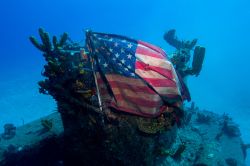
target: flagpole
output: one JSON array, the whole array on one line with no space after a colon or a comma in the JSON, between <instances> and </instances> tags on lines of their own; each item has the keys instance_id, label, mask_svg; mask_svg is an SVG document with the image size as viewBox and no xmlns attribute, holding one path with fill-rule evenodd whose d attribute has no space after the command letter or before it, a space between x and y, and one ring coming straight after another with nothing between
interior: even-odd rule
<instances>
[{"instance_id":1,"label":"flagpole","mask_svg":"<svg viewBox=\"0 0 250 166\"><path fill-rule=\"evenodd\" d=\"M101 101L99 88L96 75L94 68L94 60L91 56L91 63L94 77L95 81L96 88L97 92L98 102L100 110L103 111L102 106L102 102Z\"/></svg>"},{"instance_id":2,"label":"flagpole","mask_svg":"<svg viewBox=\"0 0 250 166\"><path fill-rule=\"evenodd\" d=\"M94 68L94 60L93 49L92 51L91 47L88 47L89 50L91 54L90 58L92 71L93 71L93 75L95 80L96 89L98 100L99 108L102 113L104 113L101 111L103 111L101 99L100 94L100 92L97 80L96 74ZM88 46L88 44L91 45L92 43L90 41L91 30L87 30L85 31L86 35L86 42Z\"/></svg>"}]
</instances>

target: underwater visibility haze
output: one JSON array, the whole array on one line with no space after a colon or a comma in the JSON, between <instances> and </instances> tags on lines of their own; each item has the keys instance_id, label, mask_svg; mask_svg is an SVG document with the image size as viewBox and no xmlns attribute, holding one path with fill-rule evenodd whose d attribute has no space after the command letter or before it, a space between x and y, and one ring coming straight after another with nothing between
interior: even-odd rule
<instances>
[{"instance_id":1,"label":"underwater visibility haze","mask_svg":"<svg viewBox=\"0 0 250 166\"><path fill-rule=\"evenodd\" d=\"M52 35L60 36L64 31L68 33L71 39L83 45L85 41L85 30L89 29L98 32L117 34L142 40L163 48L169 56L175 51L163 38L164 33L174 28L179 39L187 40L198 39L197 45L206 47L206 54L201 72L198 77L190 76L185 81L189 89L192 100L199 109L214 112L220 114L228 114L240 127L242 139L246 143L250 143L250 89L249 85L250 79L250 55L249 51L250 45L249 41L250 37L250 2L246 0L224 0L220 1L210 0L179 0L175 1L165 0L152 1L148 0L133 0L121 1L111 0L107 1L93 0L71 0L35 1L27 0L21 1L13 0L5 1L1 0L0 5L0 33L1 37L0 44L0 125L0 132L2 132L4 124L9 123L20 126L56 111L57 109L56 103L51 96L39 93L38 81L43 80L42 74L45 60L40 51L35 48L29 40L29 36L35 35L39 39L38 30L40 26ZM250 165L249 156L246 160L246 164ZM192 102L184 104L190 106Z\"/></svg>"}]
</instances>

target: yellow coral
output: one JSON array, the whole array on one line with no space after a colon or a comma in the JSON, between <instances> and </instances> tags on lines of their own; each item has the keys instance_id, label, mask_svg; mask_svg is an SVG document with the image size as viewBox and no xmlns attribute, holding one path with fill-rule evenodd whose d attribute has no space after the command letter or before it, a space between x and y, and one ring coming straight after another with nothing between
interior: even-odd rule
<instances>
[{"instance_id":1,"label":"yellow coral","mask_svg":"<svg viewBox=\"0 0 250 166\"><path fill-rule=\"evenodd\" d=\"M78 66L79 68L83 67L83 64L81 62Z\"/></svg>"},{"instance_id":2,"label":"yellow coral","mask_svg":"<svg viewBox=\"0 0 250 166\"><path fill-rule=\"evenodd\" d=\"M75 84L75 88L78 90L85 88L84 87L84 83L79 80L76 80Z\"/></svg>"},{"instance_id":3,"label":"yellow coral","mask_svg":"<svg viewBox=\"0 0 250 166\"><path fill-rule=\"evenodd\" d=\"M170 129L172 127L172 123L173 117L165 117L162 115L157 118L152 119L150 118L145 118L141 117L137 118L136 122L137 122L138 129L143 132L149 134L157 134L155 133Z\"/></svg>"},{"instance_id":4,"label":"yellow coral","mask_svg":"<svg viewBox=\"0 0 250 166\"><path fill-rule=\"evenodd\" d=\"M139 117L137 121L137 125L139 130L145 133L151 134L155 134L160 131L163 130L164 130L164 123L160 122L159 123L157 119L150 119Z\"/></svg>"},{"instance_id":5,"label":"yellow coral","mask_svg":"<svg viewBox=\"0 0 250 166\"><path fill-rule=\"evenodd\" d=\"M84 74L86 72L82 69L80 69L79 73L82 74Z\"/></svg>"}]
</instances>

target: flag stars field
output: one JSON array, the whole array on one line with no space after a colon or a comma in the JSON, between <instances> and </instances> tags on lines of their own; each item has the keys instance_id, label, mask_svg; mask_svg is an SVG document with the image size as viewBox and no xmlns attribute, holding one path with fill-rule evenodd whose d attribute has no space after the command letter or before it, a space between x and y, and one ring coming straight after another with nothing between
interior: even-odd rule
<instances>
[{"instance_id":1,"label":"flag stars field","mask_svg":"<svg viewBox=\"0 0 250 166\"><path fill-rule=\"evenodd\" d=\"M130 42L127 46L128 48L132 48L132 44Z\"/></svg>"},{"instance_id":2,"label":"flag stars field","mask_svg":"<svg viewBox=\"0 0 250 166\"><path fill-rule=\"evenodd\" d=\"M103 65L105 68L108 67L108 64L105 62Z\"/></svg>"},{"instance_id":3,"label":"flag stars field","mask_svg":"<svg viewBox=\"0 0 250 166\"><path fill-rule=\"evenodd\" d=\"M129 54L127 55L128 59L131 59L133 57L131 56L133 55Z\"/></svg>"},{"instance_id":4,"label":"flag stars field","mask_svg":"<svg viewBox=\"0 0 250 166\"><path fill-rule=\"evenodd\" d=\"M115 55L117 59L120 55L118 54L120 53L117 53Z\"/></svg>"}]
</instances>

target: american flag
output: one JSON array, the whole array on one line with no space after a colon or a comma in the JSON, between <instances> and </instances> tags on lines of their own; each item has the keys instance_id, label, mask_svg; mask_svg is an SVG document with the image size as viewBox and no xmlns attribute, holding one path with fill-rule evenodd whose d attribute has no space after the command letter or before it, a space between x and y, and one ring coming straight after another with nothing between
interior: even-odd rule
<instances>
[{"instance_id":1,"label":"american flag","mask_svg":"<svg viewBox=\"0 0 250 166\"><path fill-rule=\"evenodd\" d=\"M159 115L169 106L175 105L183 100L181 92L181 84L179 79L172 64L168 59L164 51L161 49L145 42L139 41L122 36L117 35L92 32L88 32L87 37L87 45L96 62L97 71L96 72L98 84L103 105L112 107L120 111L126 112L146 117L155 117Z\"/></svg>"}]
</instances>

